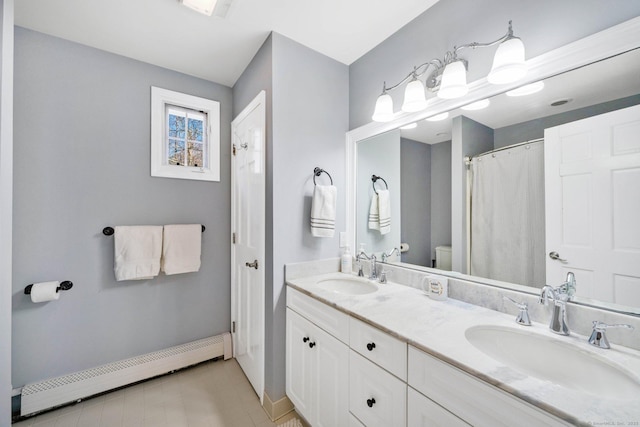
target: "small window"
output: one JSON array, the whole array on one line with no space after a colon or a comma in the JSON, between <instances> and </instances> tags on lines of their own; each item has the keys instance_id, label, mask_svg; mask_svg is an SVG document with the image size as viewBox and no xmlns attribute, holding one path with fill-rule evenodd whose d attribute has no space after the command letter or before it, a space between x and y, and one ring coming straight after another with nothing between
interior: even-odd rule
<instances>
[{"instance_id":1,"label":"small window","mask_svg":"<svg viewBox=\"0 0 640 427\"><path fill-rule=\"evenodd\" d=\"M151 176L212 181L219 181L219 102L158 88L152 86Z\"/></svg>"}]
</instances>

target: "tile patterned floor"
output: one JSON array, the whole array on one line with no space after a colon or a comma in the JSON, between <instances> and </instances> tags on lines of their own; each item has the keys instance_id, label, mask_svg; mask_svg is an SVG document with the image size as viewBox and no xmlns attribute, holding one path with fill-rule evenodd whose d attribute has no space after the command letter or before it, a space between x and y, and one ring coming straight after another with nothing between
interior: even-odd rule
<instances>
[{"instance_id":1,"label":"tile patterned floor","mask_svg":"<svg viewBox=\"0 0 640 427\"><path fill-rule=\"evenodd\" d=\"M12 427L267 427L280 425L295 417L295 413L285 416L276 423L271 422L261 406L258 398L235 359L205 363L189 369L132 386L28 419L12 425Z\"/></svg>"}]
</instances>

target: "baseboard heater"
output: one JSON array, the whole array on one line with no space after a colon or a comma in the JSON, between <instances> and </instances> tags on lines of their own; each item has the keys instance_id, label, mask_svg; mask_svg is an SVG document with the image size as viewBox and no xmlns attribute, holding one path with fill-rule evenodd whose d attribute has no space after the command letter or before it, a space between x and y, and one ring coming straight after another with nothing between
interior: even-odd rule
<instances>
[{"instance_id":1,"label":"baseboard heater","mask_svg":"<svg viewBox=\"0 0 640 427\"><path fill-rule=\"evenodd\" d=\"M222 356L225 360L231 357L231 336L228 332L220 335L206 338L181 345L86 370L24 386L21 393L21 416L29 415L96 395L111 390L161 375L199 363Z\"/></svg>"}]
</instances>

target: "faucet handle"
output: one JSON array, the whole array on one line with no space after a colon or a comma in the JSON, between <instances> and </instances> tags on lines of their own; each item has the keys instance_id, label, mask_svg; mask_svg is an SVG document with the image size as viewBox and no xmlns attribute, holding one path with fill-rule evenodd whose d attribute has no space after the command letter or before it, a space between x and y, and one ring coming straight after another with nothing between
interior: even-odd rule
<instances>
[{"instance_id":1,"label":"faucet handle","mask_svg":"<svg viewBox=\"0 0 640 427\"><path fill-rule=\"evenodd\" d=\"M525 302L519 302L507 296L503 296L504 299L509 301L519 308L519 312L517 316L515 321L519 324L525 326L531 326L531 323L528 311L528 304Z\"/></svg>"},{"instance_id":2,"label":"faucet handle","mask_svg":"<svg viewBox=\"0 0 640 427\"><path fill-rule=\"evenodd\" d=\"M379 283L384 284L388 283L387 282L387 276L393 273L391 272L393 271L388 271L383 268L380 273L379 276Z\"/></svg>"},{"instance_id":3,"label":"faucet handle","mask_svg":"<svg viewBox=\"0 0 640 427\"><path fill-rule=\"evenodd\" d=\"M610 328L619 328L634 329L634 327L630 325L626 324L607 324L598 320L592 322L593 326L593 330L591 335L588 340L589 344L601 348L605 349L609 349L610 345L606 336L606 330Z\"/></svg>"}]
</instances>

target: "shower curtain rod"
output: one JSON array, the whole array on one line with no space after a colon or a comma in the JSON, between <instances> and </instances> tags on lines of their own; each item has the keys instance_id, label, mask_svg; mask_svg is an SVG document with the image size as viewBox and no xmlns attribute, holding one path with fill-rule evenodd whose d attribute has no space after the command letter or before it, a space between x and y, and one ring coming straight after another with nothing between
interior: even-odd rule
<instances>
[{"instance_id":1,"label":"shower curtain rod","mask_svg":"<svg viewBox=\"0 0 640 427\"><path fill-rule=\"evenodd\" d=\"M518 143L513 144L496 149L479 154L471 156L466 156L464 160L466 165L469 166L472 159L505 150L533 143L544 141L544 138L537 138L539 139L534 139Z\"/></svg>"}]
</instances>

